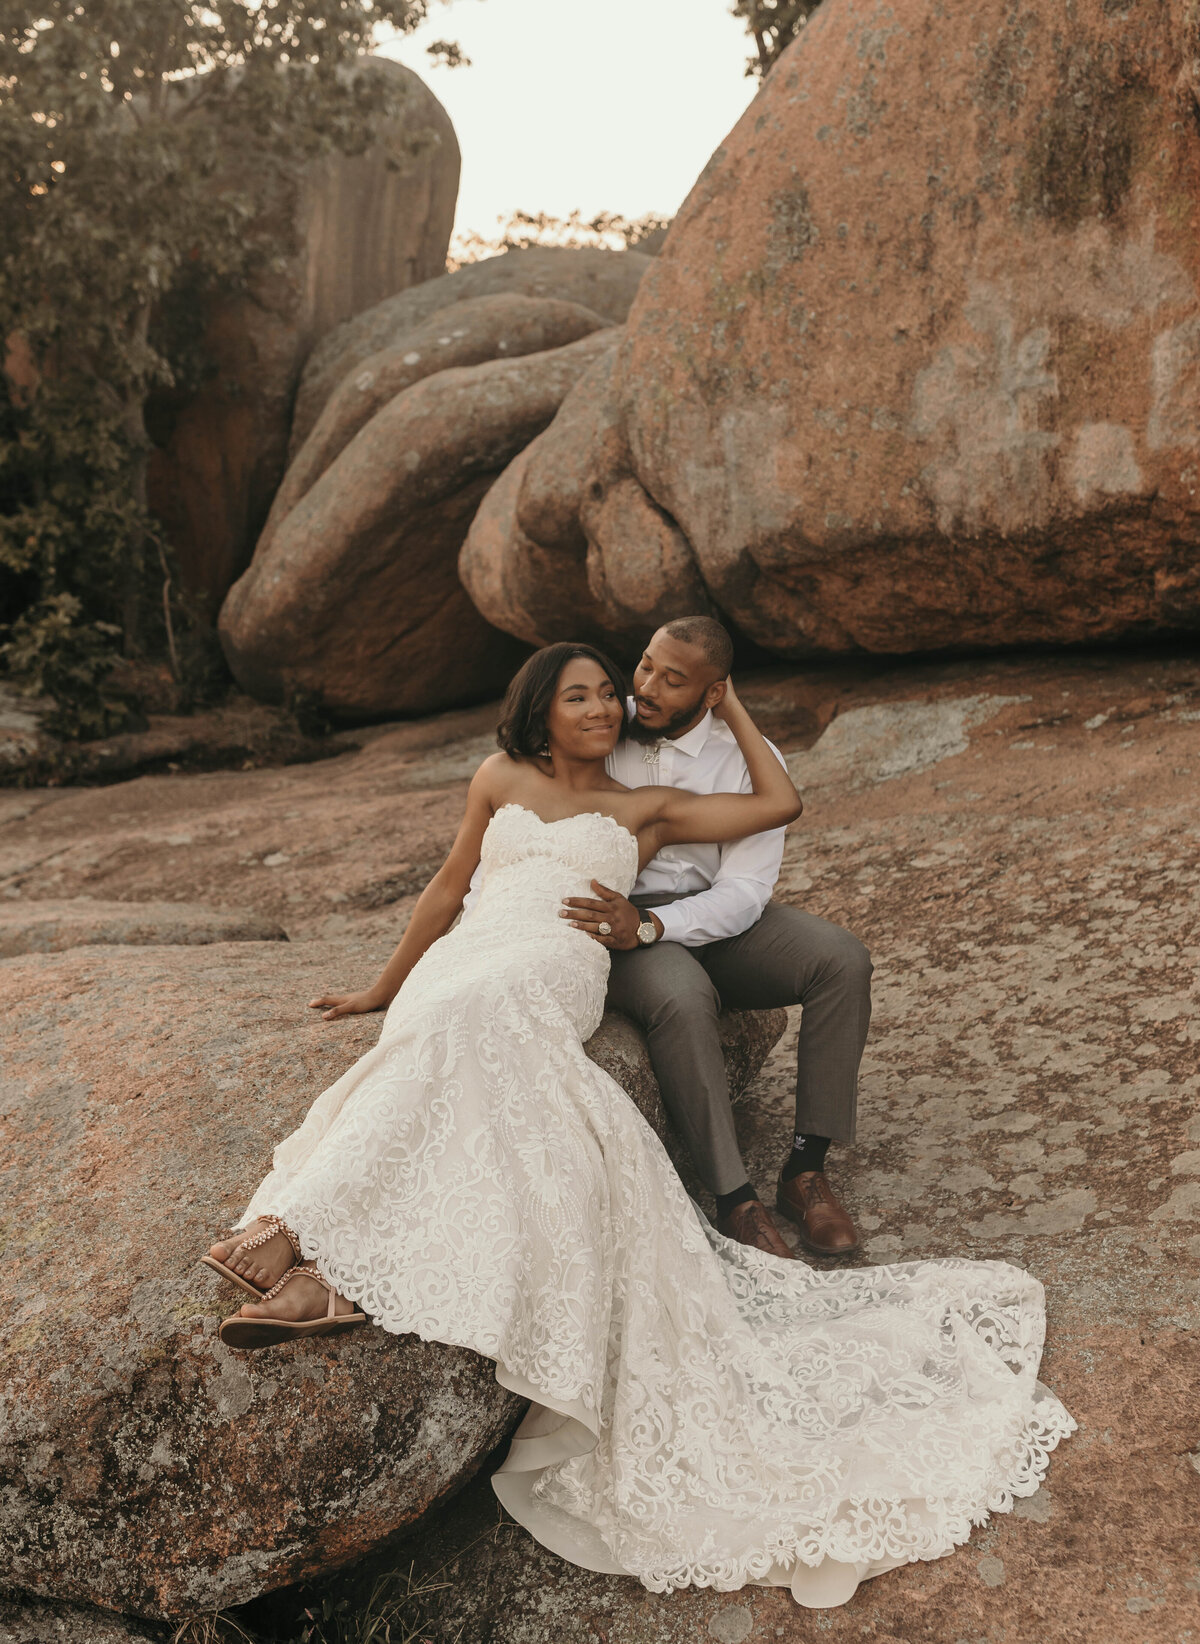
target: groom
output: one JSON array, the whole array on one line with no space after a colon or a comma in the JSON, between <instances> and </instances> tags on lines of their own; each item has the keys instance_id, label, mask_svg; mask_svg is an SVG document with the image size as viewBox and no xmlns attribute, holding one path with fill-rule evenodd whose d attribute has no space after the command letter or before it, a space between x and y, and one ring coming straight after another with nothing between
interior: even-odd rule
<instances>
[{"instance_id":1,"label":"groom","mask_svg":"<svg viewBox=\"0 0 1200 1644\"><path fill-rule=\"evenodd\" d=\"M613 952L608 1002L642 1027L666 1108L715 1200L720 1233L783 1258L792 1254L757 1194L740 1154L717 1023L721 1006L750 1009L800 1005L794 1142L776 1185L776 1210L796 1224L806 1249L821 1256L846 1256L859 1247L855 1224L828 1182L824 1167L829 1142L854 1140L858 1067L869 1026L871 965L866 948L852 933L815 916L770 899L782 859L784 829L723 845L684 845L665 848L642 870L629 899L593 880L594 898L568 898L563 915ZM669 621L652 636L635 671L630 733L607 762L609 774L630 788L659 783L698 793L750 791L746 767L732 735L712 711L724 695L734 652L727 630L707 616Z\"/></svg>"}]
</instances>

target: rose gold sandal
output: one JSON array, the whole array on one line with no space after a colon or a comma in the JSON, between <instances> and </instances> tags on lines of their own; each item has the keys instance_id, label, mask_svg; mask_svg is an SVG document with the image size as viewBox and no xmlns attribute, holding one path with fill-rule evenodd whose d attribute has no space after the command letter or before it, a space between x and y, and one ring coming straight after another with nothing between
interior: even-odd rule
<instances>
[{"instance_id":1,"label":"rose gold sandal","mask_svg":"<svg viewBox=\"0 0 1200 1644\"><path fill-rule=\"evenodd\" d=\"M270 1213L254 1218L264 1224L260 1231L236 1247L243 1251L252 1251L264 1245L278 1233L282 1233L293 1249L295 1262L303 1260L298 1236L278 1217ZM257 1300L264 1299L265 1291L240 1275L216 1258L207 1254L198 1259L201 1263L208 1266L230 1282L241 1288Z\"/></svg>"},{"instance_id":2,"label":"rose gold sandal","mask_svg":"<svg viewBox=\"0 0 1200 1644\"><path fill-rule=\"evenodd\" d=\"M337 1292L311 1263L293 1266L261 1299L265 1302L273 1299L297 1273L316 1279L329 1293L328 1309L324 1317L315 1320L295 1321L248 1317L238 1314L226 1319L219 1328L218 1337L231 1348L254 1349L306 1338L335 1334L367 1322L366 1315L357 1311L349 1314L335 1315Z\"/></svg>"}]
</instances>

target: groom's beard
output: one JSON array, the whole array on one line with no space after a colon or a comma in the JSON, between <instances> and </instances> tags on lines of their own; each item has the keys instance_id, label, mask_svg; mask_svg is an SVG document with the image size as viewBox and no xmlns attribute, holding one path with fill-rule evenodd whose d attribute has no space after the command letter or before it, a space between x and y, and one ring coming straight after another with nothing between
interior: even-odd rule
<instances>
[{"instance_id":1,"label":"groom's beard","mask_svg":"<svg viewBox=\"0 0 1200 1644\"><path fill-rule=\"evenodd\" d=\"M701 692L693 704L669 716L661 726L656 728L644 725L636 716L628 722L627 729L633 740L643 744L650 744L662 739L670 739L701 716L705 693Z\"/></svg>"}]
</instances>

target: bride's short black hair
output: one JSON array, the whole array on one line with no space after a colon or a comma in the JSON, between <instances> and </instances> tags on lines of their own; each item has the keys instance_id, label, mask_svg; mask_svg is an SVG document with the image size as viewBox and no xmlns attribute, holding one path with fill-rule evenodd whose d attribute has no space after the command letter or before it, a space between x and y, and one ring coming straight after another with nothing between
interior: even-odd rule
<instances>
[{"instance_id":1,"label":"bride's short black hair","mask_svg":"<svg viewBox=\"0 0 1200 1644\"><path fill-rule=\"evenodd\" d=\"M540 649L526 661L510 683L504 700L496 734L499 747L513 759L534 757L544 752L547 744L547 715L564 667L575 658L583 657L595 662L607 675L624 710L627 697L627 686L621 671L609 657L591 645L577 642L559 642ZM620 733L624 735L623 716Z\"/></svg>"}]
</instances>

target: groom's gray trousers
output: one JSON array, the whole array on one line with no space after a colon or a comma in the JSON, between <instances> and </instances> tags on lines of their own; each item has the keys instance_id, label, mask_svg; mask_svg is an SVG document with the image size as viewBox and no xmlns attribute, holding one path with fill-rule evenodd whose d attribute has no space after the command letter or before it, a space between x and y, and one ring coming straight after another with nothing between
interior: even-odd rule
<instances>
[{"instance_id":1,"label":"groom's gray trousers","mask_svg":"<svg viewBox=\"0 0 1200 1644\"><path fill-rule=\"evenodd\" d=\"M721 1008L760 1009L803 1006L797 1051L796 1131L851 1143L855 1136L858 1068L869 1027L871 961L863 942L841 927L792 907L771 902L757 922L741 935L692 948L665 940L645 948L613 952L607 1003L633 1019L644 1031L663 1101L702 1179L714 1194L736 1191L749 1177L739 1149L717 1020ZM640 907L659 906L678 897L660 894L633 898Z\"/></svg>"}]
</instances>

